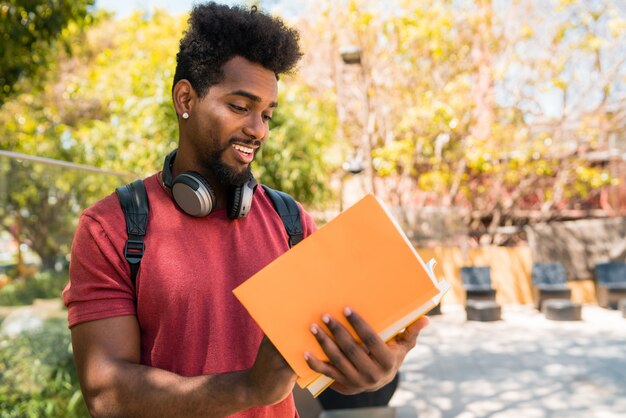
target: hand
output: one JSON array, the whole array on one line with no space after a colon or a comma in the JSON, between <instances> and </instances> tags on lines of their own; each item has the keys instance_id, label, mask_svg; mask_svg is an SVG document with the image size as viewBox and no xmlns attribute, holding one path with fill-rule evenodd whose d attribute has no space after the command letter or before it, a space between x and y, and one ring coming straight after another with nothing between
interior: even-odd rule
<instances>
[{"instance_id":1,"label":"hand","mask_svg":"<svg viewBox=\"0 0 626 418\"><path fill-rule=\"evenodd\" d=\"M247 380L248 392L255 405L273 405L283 400L292 392L297 376L267 337L264 337L260 345L254 365L247 373Z\"/></svg>"},{"instance_id":2,"label":"hand","mask_svg":"<svg viewBox=\"0 0 626 418\"><path fill-rule=\"evenodd\" d=\"M412 324L386 344L358 314L346 307L345 314L348 321L362 342L360 345L339 322L328 315L324 315L323 321L331 332L332 337L316 324L312 325L311 330L325 353L329 357L329 362L322 362L309 353L305 353L305 358L310 368L335 380L331 387L344 395L376 390L390 382L398 371L406 355L415 345L418 334L430 322L425 316Z\"/></svg>"}]
</instances>

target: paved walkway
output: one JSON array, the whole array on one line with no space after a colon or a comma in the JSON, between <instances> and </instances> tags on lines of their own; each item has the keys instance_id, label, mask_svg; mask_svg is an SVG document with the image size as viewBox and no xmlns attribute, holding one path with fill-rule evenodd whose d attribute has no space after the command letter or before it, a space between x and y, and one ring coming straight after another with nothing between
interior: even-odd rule
<instances>
[{"instance_id":1,"label":"paved walkway","mask_svg":"<svg viewBox=\"0 0 626 418\"><path fill-rule=\"evenodd\" d=\"M503 306L503 321L487 323L465 321L463 306L443 306L443 315L432 317L430 326L424 330L418 341L418 346L410 352L402 368L402 382L390 404L396 406L411 405L417 409L419 418L611 418L626 417L626 321L618 311L610 311L594 306L583 306L583 322L559 322L546 320L541 313L529 306Z\"/></svg>"}]
</instances>

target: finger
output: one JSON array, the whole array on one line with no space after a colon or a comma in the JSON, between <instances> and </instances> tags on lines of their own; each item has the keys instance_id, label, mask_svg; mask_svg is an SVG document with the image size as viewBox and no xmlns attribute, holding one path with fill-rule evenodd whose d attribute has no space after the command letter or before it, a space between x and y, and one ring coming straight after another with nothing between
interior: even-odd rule
<instances>
[{"instance_id":1,"label":"finger","mask_svg":"<svg viewBox=\"0 0 626 418\"><path fill-rule=\"evenodd\" d=\"M321 318L333 335L334 342L357 370L367 367L372 367L373 363L367 351L364 346L357 342L353 336L344 326L329 315L326 314Z\"/></svg>"},{"instance_id":2,"label":"finger","mask_svg":"<svg viewBox=\"0 0 626 418\"><path fill-rule=\"evenodd\" d=\"M335 367L328 363L317 359L314 355L309 352L305 352L304 355L305 360L311 369L326 376L336 380L344 380L342 375Z\"/></svg>"},{"instance_id":3,"label":"finger","mask_svg":"<svg viewBox=\"0 0 626 418\"><path fill-rule=\"evenodd\" d=\"M359 389L352 387L350 387L337 381L335 381L330 387L336 392L346 395L351 395L361 393L363 392L363 390L359 388Z\"/></svg>"},{"instance_id":4,"label":"finger","mask_svg":"<svg viewBox=\"0 0 626 418\"><path fill-rule=\"evenodd\" d=\"M311 330L333 367L337 369L340 373L344 375L349 379L357 377L356 369L329 335L328 335L316 324L311 325Z\"/></svg>"},{"instance_id":5,"label":"finger","mask_svg":"<svg viewBox=\"0 0 626 418\"><path fill-rule=\"evenodd\" d=\"M419 334L430 322L429 318L424 316L419 319L411 324L400 334L396 337L396 341L401 344L406 344L412 347L415 345L417 338Z\"/></svg>"},{"instance_id":6,"label":"finger","mask_svg":"<svg viewBox=\"0 0 626 418\"><path fill-rule=\"evenodd\" d=\"M427 316L423 316L408 326L407 329L410 333L418 334L425 328L430 324L430 320Z\"/></svg>"},{"instance_id":7,"label":"finger","mask_svg":"<svg viewBox=\"0 0 626 418\"><path fill-rule=\"evenodd\" d=\"M354 311L350 308L345 308L344 313L347 319L361 340L366 349L369 351L370 355L385 367L389 367L390 366L389 362L391 361L389 350L386 344L374 330Z\"/></svg>"},{"instance_id":8,"label":"finger","mask_svg":"<svg viewBox=\"0 0 626 418\"><path fill-rule=\"evenodd\" d=\"M388 342L388 345L393 352L399 350L404 353L402 357L410 350L415 347L418 335L422 329L428 325L429 321L427 317L422 317L410 325L400 333L395 336L392 340Z\"/></svg>"},{"instance_id":9,"label":"finger","mask_svg":"<svg viewBox=\"0 0 626 418\"><path fill-rule=\"evenodd\" d=\"M314 355L309 352L305 352L304 355L305 360L311 369L328 377L334 380L332 387L335 390L343 394L352 394L359 393L368 388L368 384L366 382L345 376L340 370L329 363L317 359Z\"/></svg>"}]
</instances>

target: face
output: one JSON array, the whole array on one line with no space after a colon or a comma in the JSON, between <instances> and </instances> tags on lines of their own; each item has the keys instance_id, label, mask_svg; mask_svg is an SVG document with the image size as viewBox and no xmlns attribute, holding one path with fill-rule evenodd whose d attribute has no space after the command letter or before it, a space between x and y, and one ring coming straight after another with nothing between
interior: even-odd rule
<instances>
[{"instance_id":1,"label":"face","mask_svg":"<svg viewBox=\"0 0 626 418\"><path fill-rule=\"evenodd\" d=\"M181 128L181 148L190 151L193 168L208 179L213 179L224 185L241 185L250 177L250 165L259 149L269 135L269 123L277 103L277 81L273 72L241 57L235 57L227 62L223 67L225 78L218 84L211 86L207 94L202 98L196 98L190 102L189 119L183 121Z\"/></svg>"}]
</instances>

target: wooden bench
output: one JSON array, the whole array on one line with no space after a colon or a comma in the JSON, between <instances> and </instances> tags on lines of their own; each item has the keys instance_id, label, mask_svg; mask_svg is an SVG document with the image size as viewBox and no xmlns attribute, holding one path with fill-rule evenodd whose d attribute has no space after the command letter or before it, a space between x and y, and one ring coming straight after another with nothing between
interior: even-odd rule
<instances>
[{"instance_id":1,"label":"wooden bench","mask_svg":"<svg viewBox=\"0 0 626 418\"><path fill-rule=\"evenodd\" d=\"M626 297L626 263L622 262L597 263L595 267L596 289L596 293L599 305L606 308L617 309L619 300Z\"/></svg>"},{"instance_id":2,"label":"wooden bench","mask_svg":"<svg viewBox=\"0 0 626 418\"><path fill-rule=\"evenodd\" d=\"M549 263L533 263L532 270L533 296L536 303L536 308L541 309L543 302L550 299L560 299L571 300L571 290L567 284L567 274L562 264L557 262L551 262Z\"/></svg>"},{"instance_id":3,"label":"wooden bench","mask_svg":"<svg viewBox=\"0 0 626 418\"><path fill-rule=\"evenodd\" d=\"M467 266L460 269L462 283L466 293L466 301L473 300L481 300L494 301L496 293L491 284L490 267L480 266Z\"/></svg>"},{"instance_id":4,"label":"wooden bench","mask_svg":"<svg viewBox=\"0 0 626 418\"><path fill-rule=\"evenodd\" d=\"M466 316L468 321L477 321L486 322L501 320L501 306L497 302L490 300L468 300L466 304Z\"/></svg>"},{"instance_id":5,"label":"wooden bench","mask_svg":"<svg viewBox=\"0 0 626 418\"><path fill-rule=\"evenodd\" d=\"M570 300L554 299L543 301L542 309L541 309L547 319L558 321L577 321L582 320L582 308L581 304L572 302Z\"/></svg>"}]
</instances>

